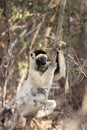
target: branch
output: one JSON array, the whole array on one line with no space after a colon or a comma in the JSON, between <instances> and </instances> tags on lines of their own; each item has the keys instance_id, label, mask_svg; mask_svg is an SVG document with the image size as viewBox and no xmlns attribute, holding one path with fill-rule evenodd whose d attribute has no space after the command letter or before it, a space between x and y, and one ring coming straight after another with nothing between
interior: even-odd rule
<instances>
[{"instance_id":1,"label":"branch","mask_svg":"<svg viewBox=\"0 0 87 130\"><path fill-rule=\"evenodd\" d=\"M36 40L37 37L42 26L45 20L46 16L45 14L43 17L43 19L41 23L40 23L37 30L36 29L36 33L35 33L31 43L30 49L32 49Z\"/></svg>"},{"instance_id":2,"label":"branch","mask_svg":"<svg viewBox=\"0 0 87 130\"><path fill-rule=\"evenodd\" d=\"M34 46L34 44L39 33L42 26L46 19L47 14L46 13L43 17L42 22L40 23L36 32L31 43L30 50L32 50ZM48 6L49 7L52 5L53 1L54 0L51 0Z\"/></svg>"},{"instance_id":3,"label":"branch","mask_svg":"<svg viewBox=\"0 0 87 130\"><path fill-rule=\"evenodd\" d=\"M62 41L62 35L63 31L62 30L64 29L62 29L64 18L65 8L66 4L66 0L61 0L60 3L60 9L58 13L59 13L59 15L58 22L56 35L55 40L53 47L53 49L52 53L53 51L52 56L52 60L54 63L56 56L56 50L57 52L59 48L58 45L58 40L59 42Z\"/></svg>"},{"instance_id":4,"label":"branch","mask_svg":"<svg viewBox=\"0 0 87 130\"><path fill-rule=\"evenodd\" d=\"M61 0L60 2L60 6L59 15L57 28L56 37L56 41L58 41L62 40L62 32L63 34L62 30L64 30L62 28L64 19L65 9L66 4L66 0Z\"/></svg>"}]
</instances>

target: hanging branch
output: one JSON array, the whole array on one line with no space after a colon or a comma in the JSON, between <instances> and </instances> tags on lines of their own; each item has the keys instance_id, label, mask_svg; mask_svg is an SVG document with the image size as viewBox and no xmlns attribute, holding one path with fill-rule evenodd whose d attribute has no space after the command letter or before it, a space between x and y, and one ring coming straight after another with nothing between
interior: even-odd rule
<instances>
[{"instance_id":1,"label":"hanging branch","mask_svg":"<svg viewBox=\"0 0 87 130\"><path fill-rule=\"evenodd\" d=\"M5 18L7 30L7 40L8 38L7 43L7 54L6 59L8 59L7 63L6 61L6 65L5 78L3 90L3 96L2 107L5 103L5 100L7 88L8 78L8 68L11 61L11 59L10 59L8 51L10 43L10 37L9 28L8 17L8 13L7 6L8 4L6 0L3 0L3 13Z\"/></svg>"},{"instance_id":2,"label":"hanging branch","mask_svg":"<svg viewBox=\"0 0 87 130\"><path fill-rule=\"evenodd\" d=\"M64 16L66 3L66 0L61 0L60 3L60 9L58 13L59 13L58 21L57 30L54 43L53 48L52 61L53 63L55 61L56 51L57 50L59 49L58 42L60 42L62 40L63 30L62 25L63 27Z\"/></svg>"}]
</instances>

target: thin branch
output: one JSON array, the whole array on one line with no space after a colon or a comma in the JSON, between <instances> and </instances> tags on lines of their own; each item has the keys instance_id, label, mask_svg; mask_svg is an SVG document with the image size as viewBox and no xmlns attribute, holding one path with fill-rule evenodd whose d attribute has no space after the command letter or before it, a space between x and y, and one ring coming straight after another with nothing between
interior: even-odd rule
<instances>
[{"instance_id":1,"label":"thin branch","mask_svg":"<svg viewBox=\"0 0 87 130\"><path fill-rule=\"evenodd\" d=\"M57 42L59 39L59 41L62 40L62 28L64 20L65 8L66 4L66 0L61 0L60 2L60 6L59 15L57 28L56 37Z\"/></svg>"},{"instance_id":2,"label":"thin branch","mask_svg":"<svg viewBox=\"0 0 87 130\"><path fill-rule=\"evenodd\" d=\"M14 130L14 129L16 126L16 124L18 120L19 116L18 112L17 111L15 115L14 116L14 117L11 127L7 130Z\"/></svg>"},{"instance_id":3,"label":"thin branch","mask_svg":"<svg viewBox=\"0 0 87 130\"><path fill-rule=\"evenodd\" d=\"M3 0L3 6L4 10L3 8L4 16L6 21L7 31L7 35L8 39L7 44L7 51L8 53L8 48L10 44L10 35L9 28L8 15L8 6L7 8L8 3L7 2L9 1Z\"/></svg>"},{"instance_id":4,"label":"thin branch","mask_svg":"<svg viewBox=\"0 0 87 130\"><path fill-rule=\"evenodd\" d=\"M30 126L32 118L30 117L26 119L26 129L24 130L30 130Z\"/></svg>"},{"instance_id":5,"label":"thin branch","mask_svg":"<svg viewBox=\"0 0 87 130\"><path fill-rule=\"evenodd\" d=\"M33 121L37 127L38 130L41 130L40 125L37 121L38 120L33 119Z\"/></svg>"},{"instance_id":6,"label":"thin branch","mask_svg":"<svg viewBox=\"0 0 87 130\"><path fill-rule=\"evenodd\" d=\"M7 89L7 85L10 78L13 73L13 69L11 69L11 70L5 81L3 88L3 106L5 103L5 101Z\"/></svg>"},{"instance_id":7,"label":"thin branch","mask_svg":"<svg viewBox=\"0 0 87 130\"><path fill-rule=\"evenodd\" d=\"M30 49L32 49L36 40L37 37L42 26L45 20L46 16L45 14L43 17L43 19L41 23L39 23L38 29L37 27L36 33L35 33L31 43Z\"/></svg>"},{"instance_id":8,"label":"thin branch","mask_svg":"<svg viewBox=\"0 0 87 130\"><path fill-rule=\"evenodd\" d=\"M43 17L42 21L39 25L37 30L36 33L35 33L31 43L30 49L32 49L34 46L34 44L39 33L42 26L46 19L47 14L46 13ZM51 6L54 1L55 0L51 0L48 6L49 8Z\"/></svg>"},{"instance_id":9,"label":"thin branch","mask_svg":"<svg viewBox=\"0 0 87 130\"><path fill-rule=\"evenodd\" d=\"M73 50L73 54L74 54L77 60L77 62L76 62L82 73L83 73L86 78L87 78L87 72L86 71L80 62L80 61L77 55L74 50L75 49L71 49Z\"/></svg>"},{"instance_id":10,"label":"thin branch","mask_svg":"<svg viewBox=\"0 0 87 130\"><path fill-rule=\"evenodd\" d=\"M19 91L26 77L27 73L27 68L25 68L25 71L23 72L25 72L22 76L19 83L17 89L17 93Z\"/></svg>"}]
</instances>

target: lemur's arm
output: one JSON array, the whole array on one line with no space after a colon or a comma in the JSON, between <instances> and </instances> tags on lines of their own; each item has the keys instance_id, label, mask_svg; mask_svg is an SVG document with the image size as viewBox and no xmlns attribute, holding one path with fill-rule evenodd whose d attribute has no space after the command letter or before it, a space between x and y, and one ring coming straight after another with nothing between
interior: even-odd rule
<instances>
[{"instance_id":1,"label":"lemur's arm","mask_svg":"<svg viewBox=\"0 0 87 130\"><path fill-rule=\"evenodd\" d=\"M54 74L54 72L56 68L56 63L52 64L50 64L47 70L41 75L38 71L31 69L30 68L30 73L29 71L31 81L34 82L35 86L38 87L42 87L43 88L51 84L53 80Z\"/></svg>"}]
</instances>

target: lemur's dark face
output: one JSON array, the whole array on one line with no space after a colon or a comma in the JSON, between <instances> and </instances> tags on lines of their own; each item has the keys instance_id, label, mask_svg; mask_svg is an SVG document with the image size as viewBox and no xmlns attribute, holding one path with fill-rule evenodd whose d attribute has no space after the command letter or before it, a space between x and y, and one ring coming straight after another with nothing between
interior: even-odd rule
<instances>
[{"instance_id":1,"label":"lemur's dark face","mask_svg":"<svg viewBox=\"0 0 87 130\"><path fill-rule=\"evenodd\" d=\"M46 64L47 60L48 59L44 56L40 56L42 57L38 57L36 60L36 64L39 66L42 66Z\"/></svg>"},{"instance_id":2,"label":"lemur's dark face","mask_svg":"<svg viewBox=\"0 0 87 130\"><path fill-rule=\"evenodd\" d=\"M35 54L36 65L38 66L42 66L46 65L47 61L47 53L46 52L41 50L38 50L34 52Z\"/></svg>"}]
</instances>

